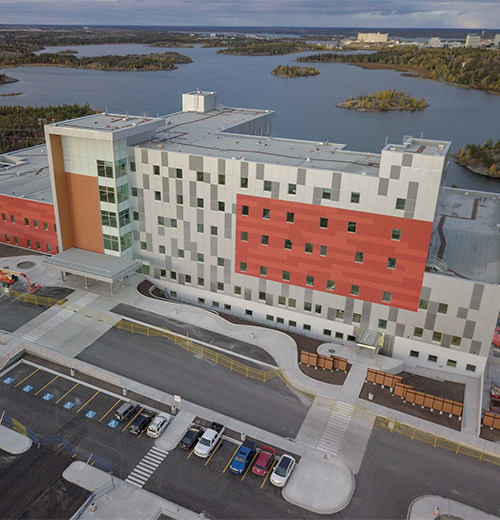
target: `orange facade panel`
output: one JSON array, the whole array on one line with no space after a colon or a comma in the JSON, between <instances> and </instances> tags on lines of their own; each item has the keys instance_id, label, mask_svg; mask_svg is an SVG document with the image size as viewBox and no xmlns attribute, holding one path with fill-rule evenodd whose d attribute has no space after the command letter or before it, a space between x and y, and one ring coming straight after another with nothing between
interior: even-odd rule
<instances>
[{"instance_id":1,"label":"orange facade panel","mask_svg":"<svg viewBox=\"0 0 500 520\"><path fill-rule=\"evenodd\" d=\"M418 306L433 222L427 222L349 210L242 195L238 195L237 202L235 264L236 272L302 287L415 311Z\"/></svg>"},{"instance_id":2,"label":"orange facade panel","mask_svg":"<svg viewBox=\"0 0 500 520\"><path fill-rule=\"evenodd\" d=\"M57 254L58 246L54 209L53 205L49 203L15 197L0 195L0 206L1 210L0 221L0 242L20 247L39 251L50 254Z\"/></svg>"}]
</instances>

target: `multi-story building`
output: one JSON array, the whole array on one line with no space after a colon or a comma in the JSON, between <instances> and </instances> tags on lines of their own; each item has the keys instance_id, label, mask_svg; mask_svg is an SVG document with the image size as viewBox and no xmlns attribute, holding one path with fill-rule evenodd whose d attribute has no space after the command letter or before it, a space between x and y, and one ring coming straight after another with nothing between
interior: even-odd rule
<instances>
[{"instance_id":1,"label":"multi-story building","mask_svg":"<svg viewBox=\"0 0 500 520\"><path fill-rule=\"evenodd\" d=\"M388 41L388 33L382 33L376 32L378 33L358 33L358 42L375 43L387 43Z\"/></svg>"},{"instance_id":2,"label":"multi-story building","mask_svg":"<svg viewBox=\"0 0 500 520\"><path fill-rule=\"evenodd\" d=\"M465 46L466 47L477 48L480 46L481 42L481 37L480 35L468 34L466 39Z\"/></svg>"},{"instance_id":3,"label":"multi-story building","mask_svg":"<svg viewBox=\"0 0 500 520\"><path fill-rule=\"evenodd\" d=\"M298 332L328 341L355 341L364 333L371 332L382 352L416 365L480 374L484 368L500 308L499 265L500 240L497 225L500 219L497 195L444 188L450 142L404 137L402 144L387 144L380 154L352 152L340 144L271 138L272 111L222 108L213 92L194 92L183 96L183 111L159 119L100 114L46 126L47 147L60 253L49 260L63 270L98 278L94 258L132 263L115 271L114 278L136 268L139 260L143 272L172 297L287 331Z\"/></svg>"}]
</instances>

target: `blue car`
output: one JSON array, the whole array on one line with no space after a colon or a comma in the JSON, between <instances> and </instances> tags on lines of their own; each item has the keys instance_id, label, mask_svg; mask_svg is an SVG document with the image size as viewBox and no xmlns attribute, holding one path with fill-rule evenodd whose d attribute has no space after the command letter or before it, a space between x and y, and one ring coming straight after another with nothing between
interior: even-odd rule
<instances>
[{"instance_id":1,"label":"blue car","mask_svg":"<svg viewBox=\"0 0 500 520\"><path fill-rule=\"evenodd\" d=\"M247 439L242 444L237 452L234 456L230 464L230 472L240 475L244 472L250 463L252 461L257 449L257 446L255 442Z\"/></svg>"}]
</instances>

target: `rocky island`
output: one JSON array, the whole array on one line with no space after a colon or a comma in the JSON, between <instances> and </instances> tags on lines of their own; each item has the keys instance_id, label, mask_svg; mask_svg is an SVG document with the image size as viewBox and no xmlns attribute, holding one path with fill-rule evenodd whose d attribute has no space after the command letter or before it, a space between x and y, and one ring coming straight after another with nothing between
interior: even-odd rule
<instances>
[{"instance_id":1,"label":"rocky island","mask_svg":"<svg viewBox=\"0 0 500 520\"><path fill-rule=\"evenodd\" d=\"M360 111L374 111L403 110L412 110L410 111L422 110L429 106L426 102L424 98L419 99L406 95L405 91L398 92L395 90L387 89L385 92L377 91L376 94L361 95L356 98L351 97L335 106L342 108L352 109Z\"/></svg>"},{"instance_id":2,"label":"rocky island","mask_svg":"<svg viewBox=\"0 0 500 520\"><path fill-rule=\"evenodd\" d=\"M292 78L301 77L314 76L320 74L319 70L313 67L307 67L292 65L294 66L282 66L280 65L271 71L271 74L282 77Z\"/></svg>"},{"instance_id":3,"label":"rocky island","mask_svg":"<svg viewBox=\"0 0 500 520\"><path fill-rule=\"evenodd\" d=\"M491 139L482 145L470 144L465 145L458 154L454 154L455 162L471 171L475 173L493 178L500 178L500 140L495 143Z\"/></svg>"}]
</instances>

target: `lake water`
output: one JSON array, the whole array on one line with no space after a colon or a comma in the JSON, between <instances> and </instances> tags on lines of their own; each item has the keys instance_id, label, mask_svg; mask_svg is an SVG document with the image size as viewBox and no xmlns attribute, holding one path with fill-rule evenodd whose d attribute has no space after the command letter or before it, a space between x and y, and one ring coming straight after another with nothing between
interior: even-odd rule
<instances>
[{"instance_id":1,"label":"lake water","mask_svg":"<svg viewBox=\"0 0 500 520\"><path fill-rule=\"evenodd\" d=\"M489 139L500 140L500 96L406 76L391 70L364 70L355 66L331 63L315 64L321 75L307 78L276 78L269 73L277 65L292 65L297 55L261 57L220 55L213 49L194 48L180 49L151 48L144 45L100 45L91 46L47 48L46 53L69 48L79 50L78 56L94 56L106 54L144 54L173 50L192 57L193 63L182 65L175 71L115 72L54 67L21 67L1 70L21 81L0 87L0 93L23 92L17 97L0 97L0 104L40 105L86 103L100 110L138 115L144 113L150 116L163 115L181 110L181 94L195 89L217 91L219 102L225 106L267 109L274 110L273 132L275 136L346 144L349 150L379 153L386 141L400 143L404 135L452 141L452 151L457 151L467 143L483 143ZM339 109L334 105L350 97L388 89L404 90L416 98L423 97L431 106L421 112L362 113ZM471 174L451 161L446 184L465 188L500 192L500 181Z\"/></svg>"}]
</instances>

